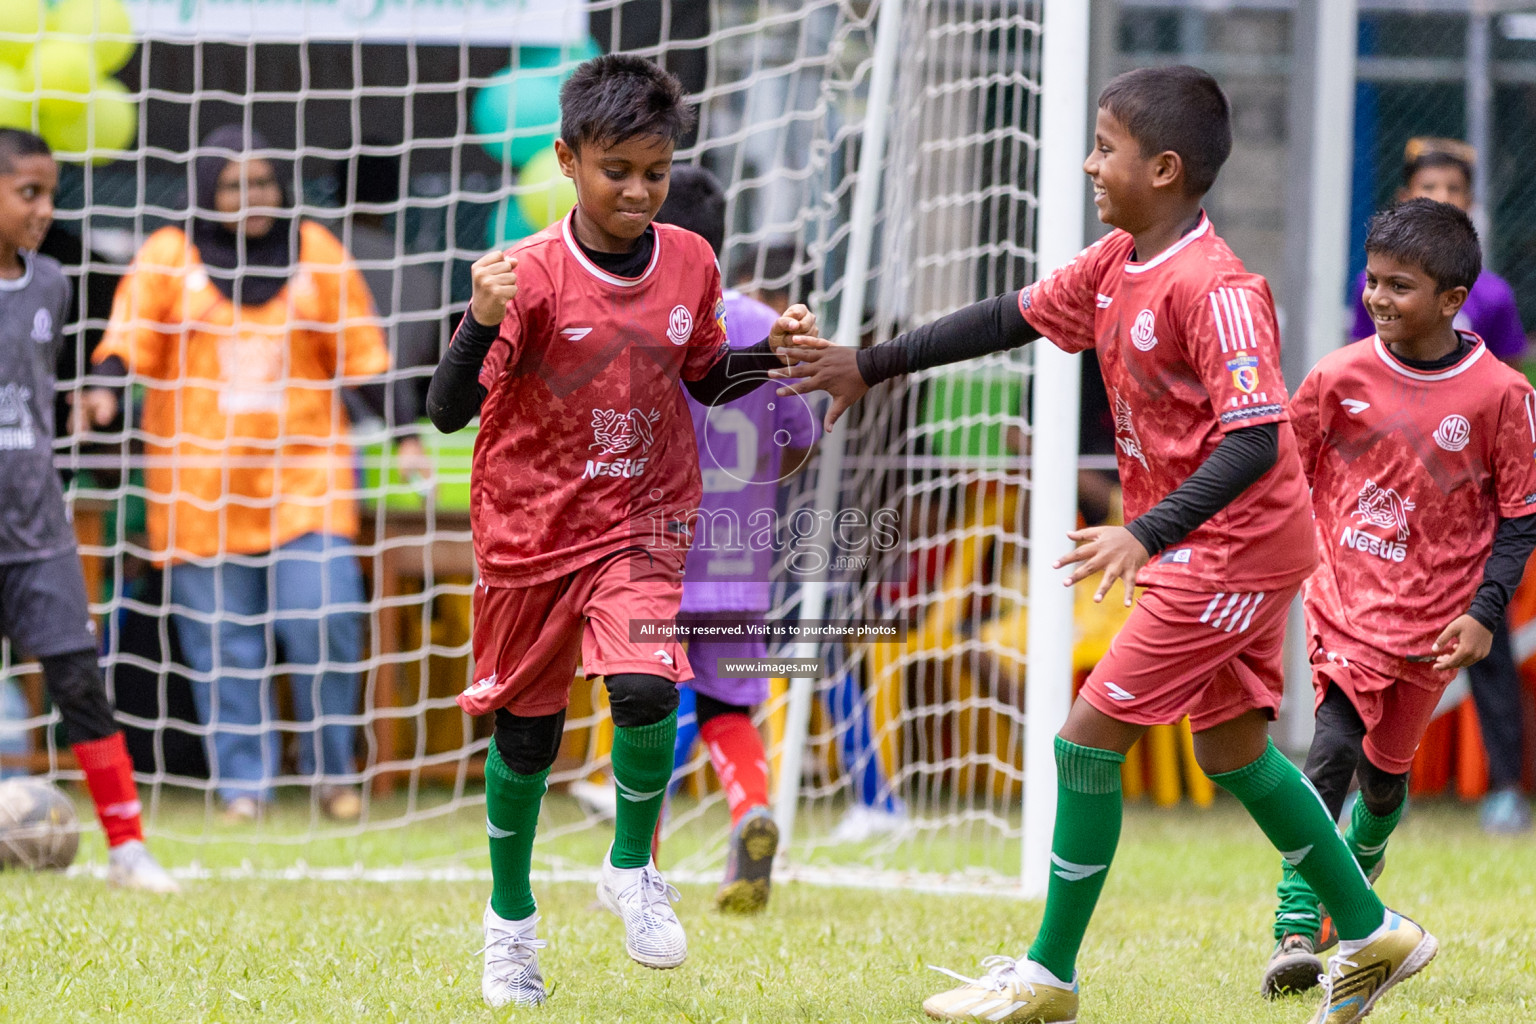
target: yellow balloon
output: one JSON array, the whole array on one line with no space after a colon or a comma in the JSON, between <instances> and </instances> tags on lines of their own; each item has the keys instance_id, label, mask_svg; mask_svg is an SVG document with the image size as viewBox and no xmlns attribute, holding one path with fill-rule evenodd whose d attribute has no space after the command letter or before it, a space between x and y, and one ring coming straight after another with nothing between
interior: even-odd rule
<instances>
[{"instance_id":1,"label":"yellow balloon","mask_svg":"<svg viewBox=\"0 0 1536 1024\"><path fill-rule=\"evenodd\" d=\"M99 83L94 96L81 112L60 116L50 111L40 112L40 133L52 148L61 153L74 154L89 154L93 163L103 164L118 158L102 152L106 150L122 150L132 148L137 139L137 108L125 86L115 79L107 79Z\"/></svg>"},{"instance_id":2,"label":"yellow balloon","mask_svg":"<svg viewBox=\"0 0 1536 1024\"><path fill-rule=\"evenodd\" d=\"M103 74L111 74L127 63L137 46L129 13L121 0L62 0L48 12L46 23L49 33L92 48L96 68Z\"/></svg>"},{"instance_id":3,"label":"yellow balloon","mask_svg":"<svg viewBox=\"0 0 1536 1024\"><path fill-rule=\"evenodd\" d=\"M38 36L46 26L44 0L0 0L0 33L24 36ZM26 39L0 39L0 64L6 64L19 68L24 64L34 44Z\"/></svg>"},{"instance_id":4,"label":"yellow balloon","mask_svg":"<svg viewBox=\"0 0 1536 1024\"><path fill-rule=\"evenodd\" d=\"M37 104L40 118L46 117L60 123L81 116L97 78L93 54L89 46L60 39L46 38L33 48L23 72L23 79L29 88L38 94Z\"/></svg>"},{"instance_id":5,"label":"yellow balloon","mask_svg":"<svg viewBox=\"0 0 1536 1024\"><path fill-rule=\"evenodd\" d=\"M0 64L0 128L15 128L29 131L33 130L32 113L32 98L20 71L8 65Z\"/></svg>"},{"instance_id":6,"label":"yellow balloon","mask_svg":"<svg viewBox=\"0 0 1536 1024\"><path fill-rule=\"evenodd\" d=\"M577 203L577 195L574 183L561 172L554 148L549 147L527 161L517 179L518 188L517 203L526 221L536 229L541 229L564 217Z\"/></svg>"}]
</instances>

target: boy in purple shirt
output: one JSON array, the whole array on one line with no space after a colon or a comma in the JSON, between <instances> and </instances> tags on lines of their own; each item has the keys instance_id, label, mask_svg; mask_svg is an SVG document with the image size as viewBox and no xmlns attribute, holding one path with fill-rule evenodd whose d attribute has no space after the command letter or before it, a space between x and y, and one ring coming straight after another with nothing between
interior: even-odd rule
<instances>
[{"instance_id":1,"label":"boy in purple shirt","mask_svg":"<svg viewBox=\"0 0 1536 1024\"><path fill-rule=\"evenodd\" d=\"M1483 830L1493 833L1521 833L1530 826L1530 812L1521 790L1523 735L1520 683L1507 624L1502 621L1494 634L1489 656L1466 669L1489 762L1488 792L1480 813ZM1406 145L1403 184L1396 196L1398 202L1421 197L1449 203L1469 213L1473 203L1472 184L1475 149L1455 139L1414 138ZM1510 283L1484 268L1454 322L1456 328L1476 332L1496 358L1519 369L1527 344ZM1356 305L1352 341L1371 337L1377 332L1362 299L1367 277L1363 271L1355 283Z\"/></svg>"},{"instance_id":2,"label":"boy in purple shirt","mask_svg":"<svg viewBox=\"0 0 1536 1024\"><path fill-rule=\"evenodd\" d=\"M1422 197L1449 203L1469 213L1473 204L1472 185L1475 153L1469 145L1452 140L1414 138L1406 145L1403 184L1396 196L1396 202ZM1455 327L1478 333L1489 350L1502 361L1515 365L1524 357L1526 342L1512 288L1506 280L1484 267L1455 321ZM1362 298L1367 278L1363 269L1354 284L1355 312L1351 341L1372 337L1377 331Z\"/></svg>"},{"instance_id":3,"label":"boy in purple shirt","mask_svg":"<svg viewBox=\"0 0 1536 1024\"><path fill-rule=\"evenodd\" d=\"M747 541L774 524L778 482L800 470L817 435L817 417L799 396L779 397L765 387L723 405L707 408L689 399L703 478L703 496L685 571L679 625L732 624L762 620L770 608L770 581L775 552ZM723 788L732 819L727 872L714 900L720 910L739 913L756 912L766 904L779 833L769 810L766 754L750 711L768 697L767 678L726 678L719 671L726 660L766 658L766 640L756 636L718 639L689 638L688 654L695 678L682 686L684 707L692 697L697 727ZM712 173L695 165L674 166L669 194L655 220L685 227L704 237L718 255L724 242L724 189ZM773 308L731 289L724 292L727 338L732 347L743 347L762 337L780 315ZM680 730L678 745L692 748L692 736Z\"/></svg>"}]
</instances>

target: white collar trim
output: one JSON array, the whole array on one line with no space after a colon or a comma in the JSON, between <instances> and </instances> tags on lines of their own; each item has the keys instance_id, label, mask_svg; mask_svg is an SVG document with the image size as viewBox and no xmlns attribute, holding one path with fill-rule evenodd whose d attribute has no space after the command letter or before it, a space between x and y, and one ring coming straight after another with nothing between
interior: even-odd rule
<instances>
[{"instance_id":1,"label":"white collar trim","mask_svg":"<svg viewBox=\"0 0 1536 1024\"><path fill-rule=\"evenodd\" d=\"M18 258L23 262L24 272L22 276L16 279L0 279L0 291L20 291L29 285L34 275L35 254L26 250L18 250Z\"/></svg>"},{"instance_id":2,"label":"white collar trim","mask_svg":"<svg viewBox=\"0 0 1536 1024\"><path fill-rule=\"evenodd\" d=\"M1402 362L1392 355L1378 336L1372 338L1376 353L1387 366L1401 375L1417 381L1440 381L1460 375L1482 358L1487 351L1486 345L1475 333L1457 331L1460 335L1470 337L1475 343L1473 350L1460 362L1441 371L1427 372L1416 370Z\"/></svg>"},{"instance_id":3,"label":"white collar trim","mask_svg":"<svg viewBox=\"0 0 1536 1024\"><path fill-rule=\"evenodd\" d=\"M1123 269L1127 273L1141 273L1152 270L1170 259L1208 232L1210 228L1210 218L1202 211L1200 224L1167 249L1151 260L1143 263L1126 262Z\"/></svg>"},{"instance_id":4,"label":"white collar trim","mask_svg":"<svg viewBox=\"0 0 1536 1024\"><path fill-rule=\"evenodd\" d=\"M583 269L601 281L618 287L629 288L638 286L646 281L658 264L662 246L661 231L653 231L653 251L651 259L643 273L637 278L626 278L608 273L591 261L582 250L575 238L573 224L576 211L574 207L562 222L561 229L562 237L569 251Z\"/></svg>"}]
</instances>

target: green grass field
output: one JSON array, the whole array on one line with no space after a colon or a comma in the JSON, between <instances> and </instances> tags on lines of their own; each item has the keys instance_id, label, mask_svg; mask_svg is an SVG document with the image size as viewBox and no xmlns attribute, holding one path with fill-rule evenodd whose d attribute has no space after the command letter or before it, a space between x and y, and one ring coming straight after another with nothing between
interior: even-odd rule
<instances>
[{"instance_id":1,"label":"green grass field","mask_svg":"<svg viewBox=\"0 0 1536 1024\"><path fill-rule=\"evenodd\" d=\"M726 919L709 909L709 886L685 886L679 911L690 936L690 960L675 972L650 972L626 959L620 921L595 908L588 884L550 883L538 888L548 947L540 956L552 998L542 1010L489 1011L479 996L479 919L489 887L481 882L194 881L175 899L114 892L90 874L0 874L0 1022L106 1021L429 1022L515 1020L726 1024L785 1021L921 1021L920 1001L948 983L925 963L973 973L984 954L1021 951L1039 918L1040 904L1004 898L831 889L803 884L780 885L767 912L756 919ZM1130 810L1122 846L1080 961L1084 977L1083 1024L1204 1021L1234 1024L1306 1021L1317 997L1270 1005L1257 996L1257 978L1270 946L1267 921L1277 860L1234 804L1225 800L1210 812ZM1488 839L1478 831L1473 810L1447 802L1416 806L1394 843L1380 888L1387 902L1418 918L1440 937L1443 953L1427 971L1383 1000L1371 1020L1504 1024L1536 1018L1536 838ZM218 845L157 844L168 863L249 864L427 860L484 843L478 813L466 810L427 826L373 833L301 850L249 845L235 829ZM80 859L100 863L100 839L91 835ZM581 848L601 851L600 836Z\"/></svg>"}]
</instances>

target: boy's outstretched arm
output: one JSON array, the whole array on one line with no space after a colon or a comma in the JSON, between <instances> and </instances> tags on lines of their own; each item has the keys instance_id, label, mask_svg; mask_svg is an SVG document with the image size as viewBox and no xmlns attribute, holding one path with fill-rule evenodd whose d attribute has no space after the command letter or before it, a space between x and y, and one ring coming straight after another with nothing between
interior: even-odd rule
<instances>
[{"instance_id":1,"label":"boy's outstretched arm","mask_svg":"<svg viewBox=\"0 0 1536 1024\"><path fill-rule=\"evenodd\" d=\"M517 292L515 268L517 261L498 251L486 254L476 261L471 268L473 287L471 303L431 380L427 397L427 412L434 425L445 433L457 432L478 414L487 389L479 382L480 370L491 347L497 338L508 307Z\"/></svg>"},{"instance_id":2,"label":"boy's outstretched arm","mask_svg":"<svg viewBox=\"0 0 1536 1024\"><path fill-rule=\"evenodd\" d=\"M854 350L822 341L794 345L779 352L792 362L787 369L773 371L772 377L797 379L795 383L779 389L779 395L799 394L820 389L829 393L833 399L824 424L829 431L836 420L874 385L903 374L1020 347L1042 336L1025 320L1019 307L1019 292L1015 291L973 304L873 348Z\"/></svg>"},{"instance_id":3,"label":"boy's outstretched arm","mask_svg":"<svg viewBox=\"0 0 1536 1024\"><path fill-rule=\"evenodd\" d=\"M767 338L749 347L726 351L704 376L697 380L684 382L690 396L702 405L713 406L724 404L743 397L771 379L771 371L782 368L786 361L779 353L787 346L816 343L816 317L804 304L795 304L787 309L774 323Z\"/></svg>"},{"instance_id":4,"label":"boy's outstretched arm","mask_svg":"<svg viewBox=\"0 0 1536 1024\"><path fill-rule=\"evenodd\" d=\"M1452 671L1474 664L1487 656L1491 648L1493 633L1506 614L1508 602L1521 581L1527 563L1536 545L1536 515L1514 518L1501 518L1496 528L1491 552L1485 564L1484 576L1467 611L1447 625L1433 644L1434 666L1437 670Z\"/></svg>"}]
</instances>

